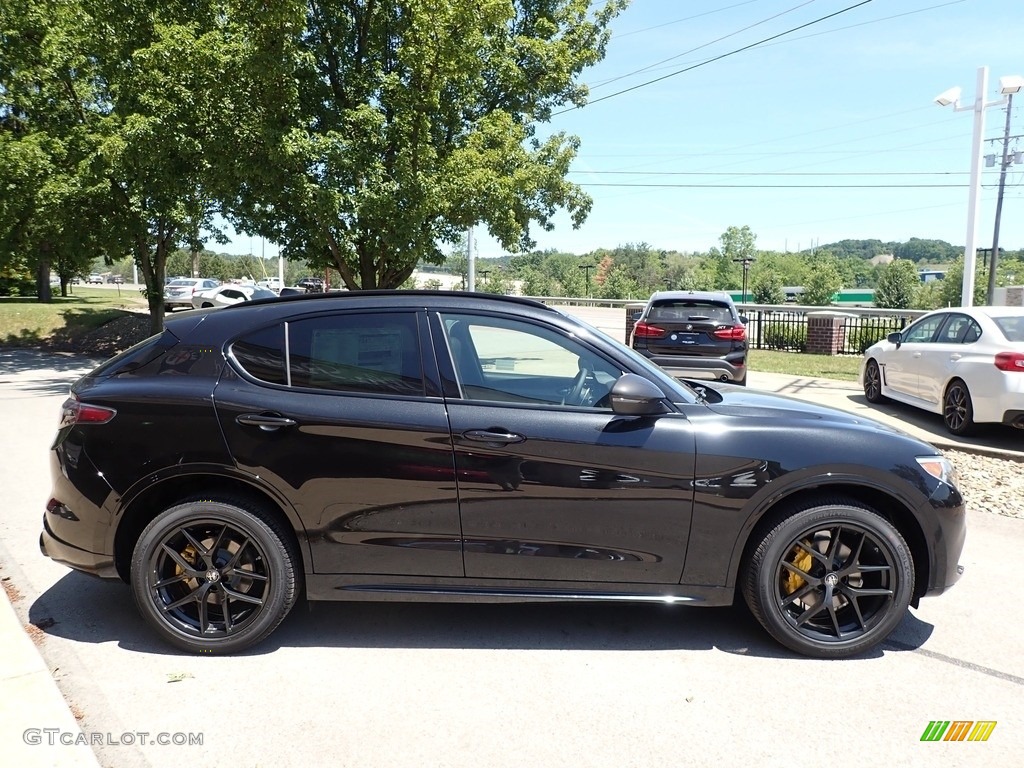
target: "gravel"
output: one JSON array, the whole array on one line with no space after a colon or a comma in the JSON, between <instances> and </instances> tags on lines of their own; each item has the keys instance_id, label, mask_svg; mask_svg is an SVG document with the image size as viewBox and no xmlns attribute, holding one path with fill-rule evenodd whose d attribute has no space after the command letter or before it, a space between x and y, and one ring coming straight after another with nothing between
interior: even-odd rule
<instances>
[{"instance_id":1,"label":"gravel","mask_svg":"<svg viewBox=\"0 0 1024 768\"><path fill-rule=\"evenodd\" d=\"M1024 462L1014 460L945 449L944 453L955 466L958 474L957 483L967 502L969 512L986 512L1024 520Z\"/></svg>"}]
</instances>

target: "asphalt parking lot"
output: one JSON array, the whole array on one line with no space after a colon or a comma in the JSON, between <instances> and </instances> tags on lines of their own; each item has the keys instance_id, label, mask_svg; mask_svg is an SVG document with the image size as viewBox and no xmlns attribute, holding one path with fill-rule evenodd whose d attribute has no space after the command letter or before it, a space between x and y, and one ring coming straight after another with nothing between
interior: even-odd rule
<instances>
[{"instance_id":1,"label":"asphalt parking lot","mask_svg":"<svg viewBox=\"0 0 1024 768\"><path fill-rule=\"evenodd\" d=\"M6 506L0 521L0 574L68 704L100 763L108 766L255 765L448 766L643 766L732 764L742 760L766 766L846 760L899 765L1017 765L1024 746L1024 620L1007 600L1006 584L1015 582L1012 554L1024 547L1023 521L984 514L970 516L963 580L947 594L912 610L882 649L863 658L834 663L796 658L771 642L744 610L638 606L324 604L294 612L268 642L241 656L214 659L180 654L156 642L134 610L127 587L74 574L38 554L38 532L49 486L47 452L67 386L84 369L80 360L0 351L0 450ZM0 736L0 754L17 756L18 765L78 764L62 744L24 744L24 729L63 728L60 723L8 706ZM985 743L921 742L922 733L933 720L997 722ZM203 744L144 744L160 734Z\"/></svg>"}]
</instances>

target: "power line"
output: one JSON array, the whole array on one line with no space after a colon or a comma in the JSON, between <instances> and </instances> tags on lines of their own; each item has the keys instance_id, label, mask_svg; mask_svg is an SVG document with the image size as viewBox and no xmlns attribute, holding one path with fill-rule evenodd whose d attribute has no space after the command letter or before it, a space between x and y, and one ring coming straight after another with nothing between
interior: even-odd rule
<instances>
[{"instance_id":1,"label":"power line","mask_svg":"<svg viewBox=\"0 0 1024 768\"><path fill-rule=\"evenodd\" d=\"M814 25L835 17L874 1L872 0L863 0L859 2L835 12L745 46L733 50L652 80L612 93L589 102L585 106L591 105L647 86L737 54L794 32ZM552 113L552 117L581 108L574 106L561 111Z\"/></svg>"}]
</instances>

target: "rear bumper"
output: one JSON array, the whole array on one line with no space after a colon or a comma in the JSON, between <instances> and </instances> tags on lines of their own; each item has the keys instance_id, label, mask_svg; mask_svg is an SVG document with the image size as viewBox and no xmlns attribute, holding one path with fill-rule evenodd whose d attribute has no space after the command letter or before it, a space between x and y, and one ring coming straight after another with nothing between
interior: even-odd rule
<instances>
[{"instance_id":1,"label":"rear bumper","mask_svg":"<svg viewBox=\"0 0 1024 768\"><path fill-rule=\"evenodd\" d=\"M112 557L83 550L58 539L50 529L48 522L44 516L43 530L40 535L39 544L42 554L57 562L81 572L107 579L118 579L119 575Z\"/></svg>"},{"instance_id":2,"label":"rear bumper","mask_svg":"<svg viewBox=\"0 0 1024 768\"><path fill-rule=\"evenodd\" d=\"M660 367L673 377L703 380L715 380L742 383L746 381L746 366L723 358L692 358L657 355L651 355L641 350L636 350Z\"/></svg>"}]
</instances>

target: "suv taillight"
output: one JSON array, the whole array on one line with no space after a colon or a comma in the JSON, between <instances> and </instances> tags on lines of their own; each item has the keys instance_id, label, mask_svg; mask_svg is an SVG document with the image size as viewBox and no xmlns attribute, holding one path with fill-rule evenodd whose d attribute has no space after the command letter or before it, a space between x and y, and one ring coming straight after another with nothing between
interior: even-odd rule
<instances>
[{"instance_id":1,"label":"suv taillight","mask_svg":"<svg viewBox=\"0 0 1024 768\"><path fill-rule=\"evenodd\" d=\"M76 396L72 396L62 404L61 416L59 428L63 429L78 424L103 424L108 422L117 414L113 409L81 403Z\"/></svg>"},{"instance_id":2,"label":"suv taillight","mask_svg":"<svg viewBox=\"0 0 1024 768\"><path fill-rule=\"evenodd\" d=\"M746 339L746 331L745 326L738 326L722 327L715 330L713 335L717 338L723 340L742 341Z\"/></svg>"},{"instance_id":3,"label":"suv taillight","mask_svg":"<svg viewBox=\"0 0 1024 768\"><path fill-rule=\"evenodd\" d=\"M666 330L656 326L643 322L637 322L634 327L633 332L635 338L660 338L666 335Z\"/></svg>"},{"instance_id":4,"label":"suv taillight","mask_svg":"<svg viewBox=\"0 0 1024 768\"><path fill-rule=\"evenodd\" d=\"M1024 353L1018 352L1001 352L996 354L995 359L995 365L999 370L1011 372L1024 372Z\"/></svg>"}]
</instances>

